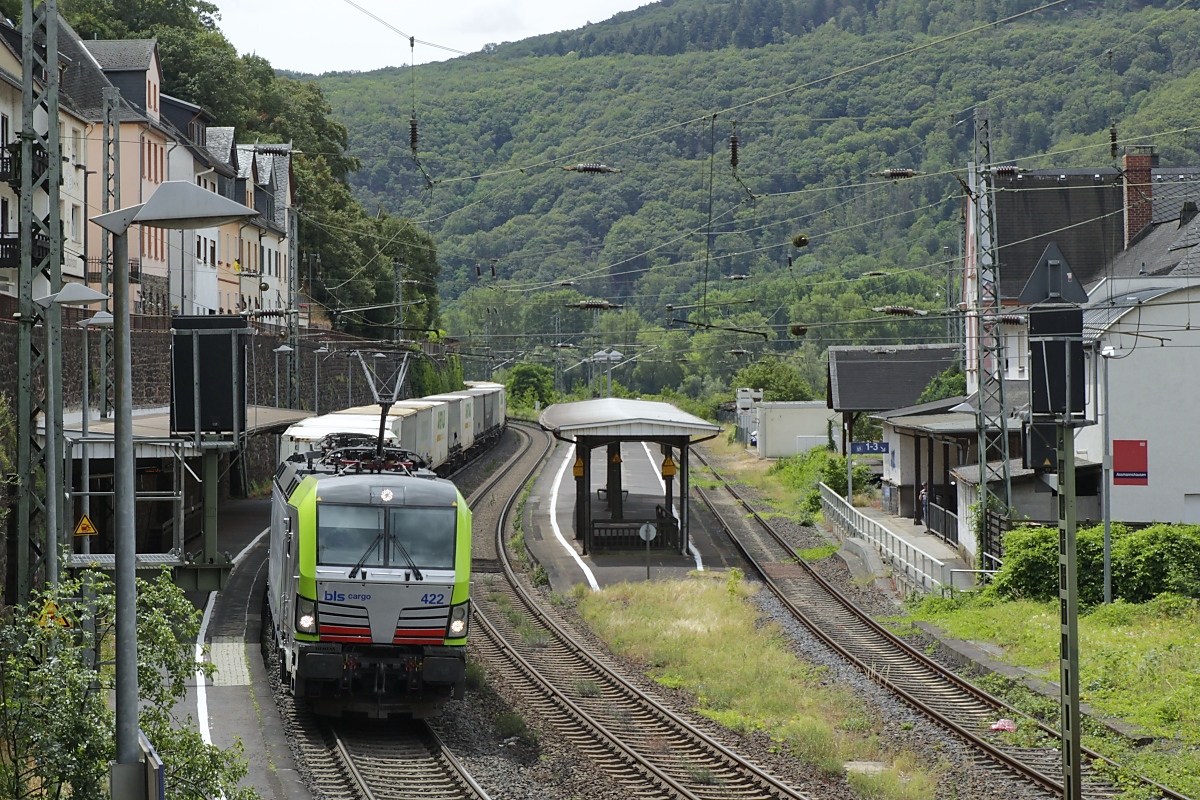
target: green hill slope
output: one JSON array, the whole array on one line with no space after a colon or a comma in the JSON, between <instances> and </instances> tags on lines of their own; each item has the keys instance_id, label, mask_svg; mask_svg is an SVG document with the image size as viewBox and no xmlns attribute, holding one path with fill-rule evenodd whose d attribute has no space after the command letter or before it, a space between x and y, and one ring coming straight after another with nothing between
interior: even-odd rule
<instances>
[{"instance_id":1,"label":"green hill slope","mask_svg":"<svg viewBox=\"0 0 1200 800\"><path fill-rule=\"evenodd\" d=\"M1195 102L1200 46L1200 14L1155 7L1058 7L950 41L937 40L1035 6L1031 3L962 1L855 3L776 0L680 0L655 4L579 30L502 45L476 56L416 68L318 77L364 168L351 179L364 203L422 221L438 242L445 298L458 298L477 286L506 286L524 296L574 280L571 290L620 302L661 324L665 306L754 297L756 304L713 312L705 320L782 325L872 317L868 304L900 302L944 309L948 273L959 235L960 182L972 148L974 106L986 103L993 119L993 152L1006 159L1026 158L1068 146L1098 145L1092 149L1022 161L1023 166L1108 166L1107 127L1115 120L1123 137L1150 135L1168 164L1199 163L1200 135L1177 132L1200 118ZM811 330L813 355L830 342L944 336L945 323L897 321ZM408 148L414 77L421 173ZM598 161L623 170L615 174L579 174L560 167ZM897 183L871 176L889 168L913 168L924 175ZM739 146L737 173L731 167L730 136L736 132ZM802 231L812 244L798 252L788 242ZM670 47L653 43L672 30L684 31Z\"/></svg>"}]
</instances>

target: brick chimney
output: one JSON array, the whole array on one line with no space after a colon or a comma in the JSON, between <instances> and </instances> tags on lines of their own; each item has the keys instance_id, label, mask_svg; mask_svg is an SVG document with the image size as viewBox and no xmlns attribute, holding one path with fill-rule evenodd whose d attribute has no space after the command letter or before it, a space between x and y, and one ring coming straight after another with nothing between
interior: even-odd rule
<instances>
[{"instance_id":1,"label":"brick chimney","mask_svg":"<svg viewBox=\"0 0 1200 800\"><path fill-rule=\"evenodd\" d=\"M1153 214L1152 197L1152 168L1158 164L1158 156L1153 145L1129 147L1123 157L1123 163L1125 194L1124 209L1125 247L1128 248L1151 223Z\"/></svg>"}]
</instances>

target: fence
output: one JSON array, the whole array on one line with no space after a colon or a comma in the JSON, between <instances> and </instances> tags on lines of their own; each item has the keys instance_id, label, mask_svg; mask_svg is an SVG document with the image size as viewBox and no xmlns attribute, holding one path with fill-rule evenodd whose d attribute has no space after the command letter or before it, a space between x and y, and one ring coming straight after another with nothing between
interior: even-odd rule
<instances>
[{"instance_id":1,"label":"fence","mask_svg":"<svg viewBox=\"0 0 1200 800\"><path fill-rule=\"evenodd\" d=\"M953 545L957 545L958 539L959 522L956 514L934 503L929 503L927 525L931 531Z\"/></svg>"},{"instance_id":2,"label":"fence","mask_svg":"<svg viewBox=\"0 0 1200 800\"><path fill-rule=\"evenodd\" d=\"M830 523L841 537L852 536L869 541L893 568L904 575L911 582L926 590L953 586L953 578L950 567L943 562L907 542L879 523L862 514L822 482L820 488L823 509L826 521Z\"/></svg>"}]
</instances>

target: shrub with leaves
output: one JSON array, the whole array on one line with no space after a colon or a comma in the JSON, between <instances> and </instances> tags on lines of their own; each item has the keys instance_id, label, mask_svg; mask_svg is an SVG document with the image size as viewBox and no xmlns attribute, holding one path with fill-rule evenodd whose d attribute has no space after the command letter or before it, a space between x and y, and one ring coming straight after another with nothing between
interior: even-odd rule
<instances>
[{"instance_id":1,"label":"shrub with leaves","mask_svg":"<svg viewBox=\"0 0 1200 800\"><path fill-rule=\"evenodd\" d=\"M1134 531L1118 524L1112 526L1112 568L1114 597L1133 603L1143 603L1168 592L1190 597L1200 597L1200 526L1160 524ZM1057 597L1059 576L1058 563L1059 534L1056 527L1020 527L1005 535L1005 564L995 577L991 589L1001 597L1048 601ZM1097 605L1103 601L1103 527L1095 526L1077 531L1077 567L1080 603L1085 607Z\"/></svg>"},{"instance_id":2,"label":"shrub with leaves","mask_svg":"<svg viewBox=\"0 0 1200 800\"><path fill-rule=\"evenodd\" d=\"M111 662L91 666L90 653L97 650L110 659L115 635L114 585L103 573L85 573L19 608L0 622L0 797L21 799L108 798L109 761L115 758L115 718L106 701L115 687ZM192 657L200 616L165 570L155 581L139 580L137 601L140 726L164 761L168 800L196 800L222 796L230 800L254 800L256 792L236 785L248 770L239 747L223 749L204 743L190 716L179 716L180 704L197 669ZM53 602L69 626L40 624L47 601ZM212 664L199 668L211 677Z\"/></svg>"}]
</instances>

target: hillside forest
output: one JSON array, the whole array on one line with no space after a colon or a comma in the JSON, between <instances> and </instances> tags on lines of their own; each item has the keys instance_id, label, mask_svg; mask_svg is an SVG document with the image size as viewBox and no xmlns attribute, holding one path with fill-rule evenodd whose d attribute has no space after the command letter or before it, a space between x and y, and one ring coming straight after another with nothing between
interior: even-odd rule
<instances>
[{"instance_id":1,"label":"hillside forest","mask_svg":"<svg viewBox=\"0 0 1200 800\"><path fill-rule=\"evenodd\" d=\"M1028 0L894 0L830 3L813 0L664 0L581 29L502 44L450 61L312 78L349 134L348 151L361 167L347 177L364 206L414 221L437 242L444 330L461 341L468 376L502 375L513 363L539 363L553 370L558 390L578 389L592 353L608 346L639 359L617 371L613 380L629 393L679 392L694 399L728 395L733 376L753 362L789 363L818 394L824 387L823 353L829 345L935 342L955 336L964 181L973 152L976 109L990 113L993 159L1029 168L1110 166L1109 129L1115 123L1120 145L1155 144L1165 166L1197 164L1196 102L1200 95L1200 17L1189 2L1052 3L1043 9ZM567 308L586 299L606 300L620 309ZM878 312L887 305L922 309L924 316ZM598 162L618 171L586 172L568 168Z\"/></svg>"},{"instance_id":2,"label":"hillside forest","mask_svg":"<svg viewBox=\"0 0 1200 800\"><path fill-rule=\"evenodd\" d=\"M459 342L467 378L503 377L518 363L550 370L553 392L580 394L599 371L586 357L607 347L633 358L613 374L616 393L664 394L711 409L742 376L776 381L778 400L819 395L825 386L823 355L829 345L936 342L956 338L964 180L973 154L975 113L987 108L994 159L1027 167L1110 166L1109 127L1115 124L1120 145L1155 144L1165 166L1198 163L1195 111L1200 94L1200 19L1191 0L1035 4L1029 0L880 0L663 0L580 29L495 45L453 60L360 73L284 74L257 55L240 55L220 31L219 7L204 0L62 0L62 12L83 38L157 38L167 93L207 107L244 142L293 142L303 289L348 332L379 339L451 336ZM409 307L398 332L393 309L351 310L393 302L397 284ZM604 173L570 168L588 163L606 164Z\"/></svg>"}]
</instances>

